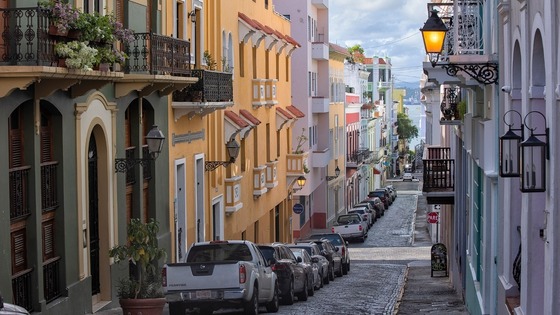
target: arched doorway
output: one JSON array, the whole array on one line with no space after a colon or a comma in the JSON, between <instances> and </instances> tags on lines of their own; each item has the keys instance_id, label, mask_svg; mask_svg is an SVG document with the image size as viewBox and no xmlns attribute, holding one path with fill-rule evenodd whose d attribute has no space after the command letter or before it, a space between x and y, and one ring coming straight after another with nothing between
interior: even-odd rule
<instances>
[{"instance_id":1,"label":"arched doorway","mask_svg":"<svg viewBox=\"0 0 560 315\"><path fill-rule=\"evenodd\" d=\"M89 240L90 270L92 288L92 295L96 295L100 293L100 280L99 267L100 263L99 224L99 211L98 172L98 156L96 140L94 134L92 134L88 146L88 181L89 229Z\"/></svg>"}]
</instances>

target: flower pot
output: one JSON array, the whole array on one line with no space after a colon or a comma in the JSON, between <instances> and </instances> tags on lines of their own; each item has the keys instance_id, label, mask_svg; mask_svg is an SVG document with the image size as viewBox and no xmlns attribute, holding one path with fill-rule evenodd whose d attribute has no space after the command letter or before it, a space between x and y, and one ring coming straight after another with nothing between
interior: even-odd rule
<instances>
[{"instance_id":1,"label":"flower pot","mask_svg":"<svg viewBox=\"0 0 560 315\"><path fill-rule=\"evenodd\" d=\"M59 58L57 64L58 67L62 67L66 68L67 67L66 64L66 58Z\"/></svg>"},{"instance_id":2,"label":"flower pot","mask_svg":"<svg viewBox=\"0 0 560 315\"><path fill-rule=\"evenodd\" d=\"M123 299L119 300L119 302L123 311L123 314L130 315L159 315L163 314L163 310L166 303L166 298L148 298L146 299Z\"/></svg>"},{"instance_id":3,"label":"flower pot","mask_svg":"<svg viewBox=\"0 0 560 315\"><path fill-rule=\"evenodd\" d=\"M96 70L100 70L98 71L106 72L110 71L111 64L107 63L101 63L93 68Z\"/></svg>"},{"instance_id":4,"label":"flower pot","mask_svg":"<svg viewBox=\"0 0 560 315\"><path fill-rule=\"evenodd\" d=\"M49 35L58 36L67 36L68 34L68 30L62 31L59 30L55 24L49 26L49 30L48 31Z\"/></svg>"},{"instance_id":5,"label":"flower pot","mask_svg":"<svg viewBox=\"0 0 560 315\"><path fill-rule=\"evenodd\" d=\"M76 29L70 29L68 32L67 37L71 39L80 39L82 32L80 30Z\"/></svg>"}]
</instances>

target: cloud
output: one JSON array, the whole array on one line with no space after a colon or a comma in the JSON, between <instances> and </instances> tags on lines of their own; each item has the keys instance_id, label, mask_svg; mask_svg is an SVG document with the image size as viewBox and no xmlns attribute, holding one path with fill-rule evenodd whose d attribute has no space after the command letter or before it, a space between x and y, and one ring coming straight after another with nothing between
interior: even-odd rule
<instances>
[{"instance_id":1,"label":"cloud","mask_svg":"<svg viewBox=\"0 0 560 315\"><path fill-rule=\"evenodd\" d=\"M428 17L427 4L429 0L329 0L329 35L330 41L342 46L351 46L359 43L364 49L367 57L377 56L382 57L390 57L396 81L413 82L419 81L422 73L422 63L425 57L424 47L419 29L421 28Z\"/></svg>"}]
</instances>

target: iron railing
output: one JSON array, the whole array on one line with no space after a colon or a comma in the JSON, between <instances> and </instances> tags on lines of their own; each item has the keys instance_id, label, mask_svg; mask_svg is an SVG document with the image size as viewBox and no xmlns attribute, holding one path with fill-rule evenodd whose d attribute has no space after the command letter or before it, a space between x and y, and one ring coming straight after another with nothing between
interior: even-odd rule
<instances>
[{"instance_id":1,"label":"iron railing","mask_svg":"<svg viewBox=\"0 0 560 315\"><path fill-rule=\"evenodd\" d=\"M58 162L54 161L55 162L50 162L42 163L41 168L41 197L42 211L49 211L58 208L57 183L57 174Z\"/></svg>"},{"instance_id":2,"label":"iron railing","mask_svg":"<svg viewBox=\"0 0 560 315\"><path fill-rule=\"evenodd\" d=\"M148 180L151 179L152 176L151 171L151 160L148 160L148 163L141 164L143 165L143 176L144 180ZM145 159L149 159L150 157L150 155L149 150L147 145L144 145L142 148L143 158Z\"/></svg>"},{"instance_id":3,"label":"iron railing","mask_svg":"<svg viewBox=\"0 0 560 315\"><path fill-rule=\"evenodd\" d=\"M44 293L46 302L48 303L52 301L61 296L60 283L60 269L59 271L60 263L60 257L56 257L44 262L43 265L44 289Z\"/></svg>"},{"instance_id":4,"label":"iron railing","mask_svg":"<svg viewBox=\"0 0 560 315\"><path fill-rule=\"evenodd\" d=\"M133 41L123 49L129 57L124 67L125 73L134 73L165 74L177 76L190 76L191 71L190 66L191 59L190 52L190 42L172 37L149 33L135 33Z\"/></svg>"},{"instance_id":5,"label":"iron railing","mask_svg":"<svg viewBox=\"0 0 560 315\"><path fill-rule=\"evenodd\" d=\"M9 175L10 189L10 219L13 220L22 218L30 215L29 202L29 176L30 166L25 166L21 167L10 169Z\"/></svg>"},{"instance_id":6,"label":"iron railing","mask_svg":"<svg viewBox=\"0 0 560 315\"><path fill-rule=\"evenodd\" d=\"M445 190L449 190L453 191L454 189L455 177L454 179L455 169L455 164L453 159L423 159L423 191L427 192Z\"/></svg>"},{"instance_id":7,"label":"iron railing","mask_svg":"<svg viewBox=\"0 0 560 315\"><path fill-rule=\"evenodd\" d=\"M42 65L46 66L56 64L56 59L54 49L55 40L48 35L48 27L50 23L47 9L36 7L32 8L0 8L0 65L4 66L17 65Z\"/></svg>"},{"instance_id":8,"label":"iron railing","mask_svg":"<svg viewBox=\"0 0 560 315\"><path fill-rule=\"evenodd\" d=\"M23 307L29 311L33 311L32 304L32 289L31 274L33 269L27 269L12 276L12 287L14 304L18 305Z\"/></svg>"},{"instance_id":9,"label":"iron railing","mask_svg":"<svg viewBox=\"0 0 560 315\"><path fill-rule=\"evenodd\" d=\"M223 72L207 70L198 70L191 70L191 75L200 79L194 84L190 85L182 91L175 91L173 94L173 102L229 102L233 101L233 85L232 74L228 72Z\"/></svg>"},{"instance_id":10,"label":"iron railing","mask_svg":"<svg viewBox=\"0 0 560 315\"><path fill-rule=\"evenodd\" d=\"M134 168L127 168L126 175L126 183L127 185L131 185L135 183L135 175ZM128 160L137 158L135 156L135 147L130 147L125 150L125 158Z\"/></svg>"}]
</instances>

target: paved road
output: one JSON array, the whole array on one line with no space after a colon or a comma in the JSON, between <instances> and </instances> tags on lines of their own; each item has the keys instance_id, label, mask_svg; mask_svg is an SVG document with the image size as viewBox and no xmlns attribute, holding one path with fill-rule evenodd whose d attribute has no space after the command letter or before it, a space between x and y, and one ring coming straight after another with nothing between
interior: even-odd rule
<instances>
[{"instance_id":1,"label":"paved road","mask_svg":"<svg viewBox=\"0 0 560 315\"><path fill-rule=\"evenodd\" d=\"M418 182L407 183L393 182L396 188L402 187L409 190L398 190L398 197L385 213L373 226L365 243L350 243L351 268L349 274L338 278L318 291L305 302L297 302L290 306L281 305L278 314L299 314L312 315L335 314L355 314L390 315L394 313L405 284L408 264L414 261L430 259L430 246L412 247L416 207L419 195ZM222 310L215 314L243 314L237 310ZM103 315L114 314L107 311ZM169 314L166 306L165 315ZM260 312L266 312L263 307Z\"/></svg>"}]
</instances>

